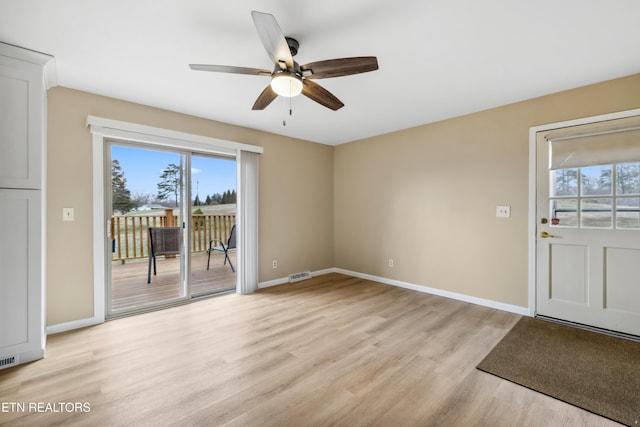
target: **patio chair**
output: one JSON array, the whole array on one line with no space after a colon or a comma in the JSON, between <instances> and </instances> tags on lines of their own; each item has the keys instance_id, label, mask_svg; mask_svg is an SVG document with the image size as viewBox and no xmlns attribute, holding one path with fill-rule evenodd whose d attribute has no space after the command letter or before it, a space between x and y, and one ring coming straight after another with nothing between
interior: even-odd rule
<instances>
[{"instance_id":1,"label":"patio chair","mask_svg":"<svg viewBox=\"0 0 640 427\"><path fill-rule=\"evenodd\" d=\"M232 272L235 272L234 266L233 266L228 254L228 250L236 248L236 236L235 232L236 228L236 225L233 225L228 239L226 245L223 241L216 239L210 241L209 247L207 251L208 255L207 266L207 270L209 270L211 252L217 251L224 252L225 256L224 265L228 261L231 268ZM213 246L214 242L216 243L216 246Z\"/></svg>"},{"instance_id":2,"label":"patio chair","mask_svg":"<svg viewBox=\"0 0 640 427\"><path fill-rule=\"evenodd\" d=\"M147 283L150 283L151 279L151 266L153 261L153 274L156 275L156 256L179 255L180 253L180 227L148 227L149 237L149 256L148 279Z\"/></svg>"}]
</instances>

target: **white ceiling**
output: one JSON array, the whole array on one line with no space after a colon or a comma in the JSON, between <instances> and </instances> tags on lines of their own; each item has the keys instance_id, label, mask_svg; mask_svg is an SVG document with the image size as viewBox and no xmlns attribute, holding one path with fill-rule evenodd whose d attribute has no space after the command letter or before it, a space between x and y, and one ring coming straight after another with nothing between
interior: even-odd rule
<instances>
[{"instance_id":1,"label":"white ceiling","mask_svg":"<svg viewBox=\"0 0 640 427\"><path fill-rule=\"evenodd\" d=\"M0 0L0 40L55 56L58 85L247 127L331 145L340 144L639 72L640 68L640 0L371 0L361 1L329 0L318 1L254 0L223 1L209 0ZM317 81L347 105L336 113L302 96L292 99L293 116L288 116L289 103L280 97L263 111L251 111L254 101L268 83L270 77L211 73L189 70L188 63L204 63L272 69L272 65L253 26L252 9L275 15L285 35L295 37L301 44L295 60L301 64L329 58L376 55L381 69L369 73Z\"/></svg>"}]
</instances>

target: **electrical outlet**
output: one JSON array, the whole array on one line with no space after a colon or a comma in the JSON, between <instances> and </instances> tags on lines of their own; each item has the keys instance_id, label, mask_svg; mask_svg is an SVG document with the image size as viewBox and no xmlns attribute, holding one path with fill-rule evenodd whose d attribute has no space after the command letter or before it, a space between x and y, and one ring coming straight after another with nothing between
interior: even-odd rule
<instances>
[{"instance_id":1,"label":"electrical outlet","mask_svg":"<svg viewBox=\"0 0 640 427\"><path fill-rule=\"evenodd\" d=\"M278 262L277 260L273 260L272 264L273 268L273 269L277 269L278 267Z\"/></svg>"},{"instance_id":2,"label":"electrical outlet","mask_svg":"<svg viewBox=\"0 0 640 427\"><path fill-rule=\"evenodd\" d=\"M394 260L390 258L388 260L388 265L389 267L393 267L394 265Z\"/></svg>"},{"instance_id":3,"label":"electrical outlet","mask_svg":"<svg viewBox=\"0 0 640 427\"><path fill-rule=\"evenodd\" d=\"M74 221L75 217L75 215L74 208L63 208L63 221Z\"/></svg>"},{"instance_id":4,"label":"electrical outlet","mask_svg":"<svg viewBox=\"0 0 640 427\"><path fill-rule=\"evenodd\" d=\"M496 206L496 217L501 218L509 218L511 215L510 210L510 206L506 206L504 205L502 206Z\"/></svg>"}]
</instances>

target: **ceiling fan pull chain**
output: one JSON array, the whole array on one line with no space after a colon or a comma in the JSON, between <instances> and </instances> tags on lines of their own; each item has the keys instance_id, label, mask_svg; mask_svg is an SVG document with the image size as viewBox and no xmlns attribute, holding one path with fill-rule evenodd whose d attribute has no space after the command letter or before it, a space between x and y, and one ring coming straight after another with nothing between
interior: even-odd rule
<instances>
[{"instance_id":1,"label":"ceiling fan pull chain","mask_svg":"<svg viewBox=\"0 0 640 427\"><path fill-rule=\"evenodd\" d=\"M286 106L286 102L283 98L283 103L282 103L284 108L283 113L283 118L282 125L285 126L286 126L286 112L285 114Z\"/></svg>"}]
</instances>

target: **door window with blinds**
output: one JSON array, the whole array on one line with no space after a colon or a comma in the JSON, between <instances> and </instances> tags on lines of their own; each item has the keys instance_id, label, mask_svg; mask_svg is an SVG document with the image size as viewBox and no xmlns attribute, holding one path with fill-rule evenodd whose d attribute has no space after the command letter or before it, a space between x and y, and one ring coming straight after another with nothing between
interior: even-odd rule
<instances>
[{"instance_id":1,"label":"door window with blinds","mask_svg":"<svg viewBox=\"0 0 640 427\"><path fill-rule=\"evenodd\" d=\"M640 125L637 118L632 118L636 123L616 123L615 127L604 125L585 135L570 135L566 131L547 136L550 146L550 185L549 200L551 227L640 230Z\"/></svg>"}]
</instances>

